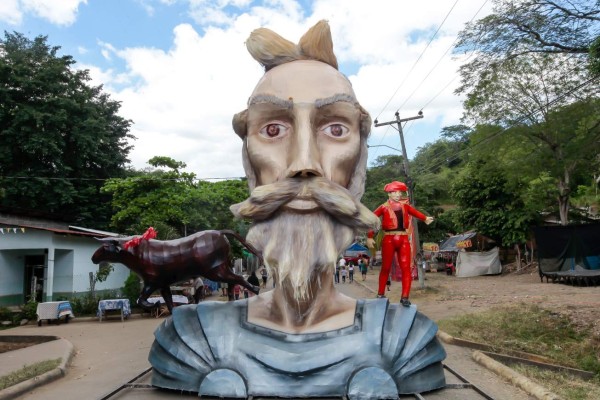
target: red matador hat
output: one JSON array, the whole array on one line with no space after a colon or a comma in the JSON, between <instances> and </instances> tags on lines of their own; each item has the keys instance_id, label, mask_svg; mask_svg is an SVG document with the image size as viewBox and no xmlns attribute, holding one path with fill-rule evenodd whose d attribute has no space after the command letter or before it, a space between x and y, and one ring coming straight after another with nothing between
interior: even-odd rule
<instances>
[{"instance_id":1,"label":"red matador hat","mask_svg":"<svg viewBox=\"0 0 600 400\"><path fill-rule=\"evenodd\" d=\"M408 188L405 183L396 181L391 182L385 185L384 190L386 192L394 192L399 191L403 192L408 191Z\"/></svg>"}]
</instances>

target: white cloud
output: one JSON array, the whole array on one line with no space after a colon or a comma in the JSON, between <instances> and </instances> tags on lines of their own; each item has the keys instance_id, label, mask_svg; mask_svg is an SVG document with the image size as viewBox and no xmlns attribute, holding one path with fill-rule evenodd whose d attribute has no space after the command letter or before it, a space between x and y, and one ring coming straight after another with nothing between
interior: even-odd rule
<instances>
[{"instance_id":1,"label":"white cloud","mask_svg":"<svg viewBox=\"0 0 600 400\"><path fill-rule=\"evenodd\" d=\"M11 25L18 25L21 23L23 16L22 10L20 9L18 0L4 0L0 2L0 21L3 21Z\"/></svg>"},{"instance_id":2,"label":"white cloud","mask_svg":"<svg viewBox=\"0 0 600 400\"><path fill-rule=\"evenodd\" d=\"M260 26L267 26L295 43L310 26L322 19L328 19L332 30L335 50L343 72L348 75L362 105L375 117L385 120L393 119L394 112L400 108L401 115L408 116L423 108L425 118L414 123L406 135L410 156L414 156L414 149L436 138L440 126L458 123L461 113L461 100L452 93L460 81L455 78L459 62L446 53L458 32L485 0L465 0L459 2L428 49L424 51L426 45L452 5L438 0L422 0L418 2L379 0L314 0L311 10L304 10L294 0L267 0L256 6L249 0L188 0L189 12L196 24L181 23L173 27L173 41L169 49L150 47L130 47L121 44L98 42L102 55L111 61L111 70L88 65L94 84L102 84L114 99L122 102L121 115L134 121L131 133L137 137L130 157L135 168L145 168L147 160L156 155L168 156L188 164L188 169L202 178L242 176L241 141L233 132L230 122L233 114L245 108L246 100L263 71L247 52L243 43L252 30ZM395 130L375 128L371 140L374 145L398 136ZM416 134L418 127L429 129L425 135ZM166 5L182 4L171 0L159 0ZM389 151L379 150L373 153L373 158ZM151 8L151 0L139 0ZM75 13L79 2L71 1ZM122 64L126 66L124 70L115 67Z\"/></svg>"},{"instance_id":3,"label":"white cloud","mask_svg":"<svg viewBox=\"0 0 600 400\"><path fill-rule=\"evenodd\" d=\"M76 20L78 8L80 4L87 4L87 0L56 0L52 1L42 0L20 0L21 6L25 11L30 12L39 17L47 20L53 24L67 26L72 24Z\"/></svg>"},{"instance_id":4,"label":"white cloud","mask_svg":"<svg viewBox=\"0 0 600 400\"><path fill-rule=\"evenodd\" d=\"M131 156L135 166L139 168L151 157L157 155L168 156L187 163L189 170L194 170L200 177L243 176L240 154L241 141L231 130L231 119L233 114L244 109L246 100L261 74L260 68L247 54L243 45L247 33L234 27L227 32L216 28L208 29L202 38L190 25L183 24L175 27L173 47L168 51L146 48L126 48L115 53L127 63L127 76L138 84L114 92L114 97L122 102L121 114L136 122L131 132L138 138Z\"/></svg>"}]
</instances>

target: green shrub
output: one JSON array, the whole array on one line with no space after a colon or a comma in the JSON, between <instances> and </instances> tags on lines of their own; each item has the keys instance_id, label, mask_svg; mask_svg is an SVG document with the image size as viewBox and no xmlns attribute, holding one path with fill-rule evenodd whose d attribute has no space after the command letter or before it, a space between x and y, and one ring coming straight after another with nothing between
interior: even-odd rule
<instances>
[{"instance_id":1,"label":"green shrub","mask_svg":"<svg viewBox=\"0 0 600 400\"><path fill-rule=\"evenodd\" d=\"M0 307L0 321L12 321L13 317L13 312L9 309L5 307Z\"/></svg>"},{"instance_id":2,"label":"green shrub","mask_svg":"<svg viewBox=\"0 0 600 400\"><path fill-rule=\"evenodd\" d=\"M80 297L73 297L70 301L73 311L75 315L95 315L97 311L98 305L98 300L90 294L85 295Z\"/></svg>"},{"instance_id":3,"label":"green shrub","mask_svg":"<svg viewBox=\"0 0 600 400\"><path fill-rule=\"evenodd\" d=\"M137 300L140 294L140 279L137 274L131 273L126 280L123 287L122 292L125 297L129 299L130 303L132 306L136 305Z\"/></svg>"},{"instance_id":4,"label":"green shrub","mask_svg":"<svg viewBox=\"0 0 600 400\"><path fill-rule=\"evenodd\" d=\"M23 317L29 320L36 320L37 318L37 307L38 303L34 300L30 300L25 304L21 307L21 313Z\"/></svg>"}]
</instances>

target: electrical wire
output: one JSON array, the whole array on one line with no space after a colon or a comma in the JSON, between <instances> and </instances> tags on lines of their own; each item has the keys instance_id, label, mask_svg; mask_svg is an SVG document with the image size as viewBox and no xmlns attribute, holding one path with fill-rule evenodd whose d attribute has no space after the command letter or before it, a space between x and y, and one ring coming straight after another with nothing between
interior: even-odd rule
<instances>
[{"instance_id":1,"label":"electrical wire","mask_svg":"<svg viewBox=\"0 0 600 400\"><path fill-rule=\"evenodd\" d=\"M455 155L449 158L445 157L442 160L443 154L440 157L440 161L433 165L424 169L414 171L418 174L433 173L433 171L445 164L455 160L462 156L476 147L480 146L489 142L528 118L528 116L523 115L505 127L499 129L490 135L476 143L470 145L470 146L453 154ZM552 100L547 105L548 108L581 88L587 85L595 80L600 79L600 77L595 76L582 83ZM533 113L535 115L540 113L543 111L539 110Z\"/></svg>"},{"instance_id":2,"label":"electrical wire","mask_svg":"<svg viewBox=\"0 0 600 400\"><path fill-rule=\"evenodd\" d=\"M412 97L423 84L431 74L438 66L444 58L449 51L454 47L458 40L458 35L454 40L426 75L410 94L407 97L404 101L399 107L398 110L400 110ZM470 24L477 16L488 2L490 0L485 0L483 3L469 21ZM449 84L448 84L443 88L445 89ZM475 54L475 52L472 52L471 55ZM423 111L423 107L419 110ZM432 101L430 101L426 104L428 104ZM450 83L455 79L454 78Z\"/></svg>"},{"instance_id":3,"label":"electrical wire","mask_svg":"<svg viewBox=\"0 0 600 400\"><path fill-rule=\"evenodd\" d=\"M410 70L404 79L384 106L382 110L374 120L377 120L390 103L402 86L431 43L444 24L458 2L457 0L452 6L446 15L444 19L436 31L419 57L415 62ZM459 38L457 37L440 58L427 75L419 84L415 90L411 93L397 110L398 113L401 107L402 108L420 87L429 76L437 67L445 56L452 48ZM457 77L457 75L455 75L452 80L447 83L439 92L422 107L420 109L421 111L439 96ZM389 131L389 125L386 130L382 135L378 145L372 146L377 148L374 152L373 157L376 157L380 147ZM490 0L485 0L471 18L469 22L472 22L477 16L488 2ZM469 57L470 58L476 52L474 50Z\"/></svg>"},{"instance_id":4,"label":"electrical wire","mask_svg":"<svg viewBox=\"0 0 600 400\"><path fill-rule=\"evenodd\" d=\"M430 39L425 48L424 48L419 56L412 66L408 73L405 76L405 77L389 99L375 119L378 119L385 110L390 103L406 81L426 51L429 47L436 36L444 24L450 14L458 2L460 0L456 0L435 32Z\"/></svg>"}]
</instances>

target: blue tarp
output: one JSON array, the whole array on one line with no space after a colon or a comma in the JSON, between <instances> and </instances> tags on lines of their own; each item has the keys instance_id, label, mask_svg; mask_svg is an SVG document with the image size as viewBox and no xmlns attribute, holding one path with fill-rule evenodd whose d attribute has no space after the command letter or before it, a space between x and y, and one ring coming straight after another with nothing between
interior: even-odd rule
<instances>
[{"instance_id":1,"label":"blue tarp","mask_svg":"<svg viewBox=\"0 0 600 400\"><path fill-rule=\"evenodd\" d=\"M369 249L365 246L364 246L359 243L355 242L349 248L348 247L344 253L345 256L354 256L360 254L369 254Z\"/></svg>"}]
</instances>

